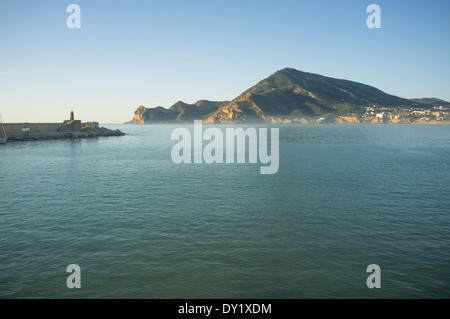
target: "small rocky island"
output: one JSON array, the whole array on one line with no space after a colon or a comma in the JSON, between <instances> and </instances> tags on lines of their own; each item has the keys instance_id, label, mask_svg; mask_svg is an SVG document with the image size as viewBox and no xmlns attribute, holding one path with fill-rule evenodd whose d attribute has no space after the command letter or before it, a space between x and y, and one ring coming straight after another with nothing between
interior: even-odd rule
<instances>
[{"instance_id":1,"label":"small rocky island","mask_svg":"<svg viewBox=\"0 0 450 319\"><path fill-rule=\"evenodd\" d=\"M104 127L100 127L98 122L86 122L82 123L81 120L75 120L73 111L71 111L69 120L66 120L62 123L4 123L3 125L8 142L21 141L51 140L64 139L90 138L108 136L122 136L126 134L118 130L112 130Z\"/></svg>"}]
</instances>

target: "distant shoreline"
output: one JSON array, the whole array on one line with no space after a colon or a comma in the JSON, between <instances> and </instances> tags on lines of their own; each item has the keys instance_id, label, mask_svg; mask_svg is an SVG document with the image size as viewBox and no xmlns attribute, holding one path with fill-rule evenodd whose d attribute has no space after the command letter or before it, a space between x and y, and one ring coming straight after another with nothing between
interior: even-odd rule
<instances>
[{"instance_id":1,"label":"distant shoreline","mask_svg":"<svg viewBox=\"0 0 450 319\"><path fill-rule=\"evenodd\" d=\"M380 122L378 123L372 122L373 123L367 122L314 122L309 122L248 122L226 123L207 123L203 122L202 125L265 125L272 125L276 124L281 125L304 125L319 124L323 125L325 124L348 125L396 125L419 124L450 124L450 121L425 121L403 122ZM159 125L186 125L193 124L193 122L165 122L139 123L131 123L127 122L120 125L144 126Z\"/></svg>"},{"instance_id":2,"label":"distant shoreline","mask_svg":"<svg viewBox=\"0 0 450 319\"><path fill-rule=\"evenodd\" d=\"M78 120L64 122L62 123L3 123L3 127L5 128L5 133L7 138L7 142L34 141L43 140L77 139L110 136L122 136L126 134L117 129L113 130L103 127L99 127L97 122L92 122L82 123Z\"/></svg>"}]
</instances>

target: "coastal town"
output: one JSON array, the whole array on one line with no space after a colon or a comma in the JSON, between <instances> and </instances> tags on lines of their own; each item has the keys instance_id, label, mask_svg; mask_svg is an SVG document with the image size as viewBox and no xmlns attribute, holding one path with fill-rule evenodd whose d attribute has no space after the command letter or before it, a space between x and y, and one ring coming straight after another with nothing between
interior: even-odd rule
<instances>
[{"instance_id":1,"label":"coastal town","mask_svg":"<svg viewBox=\"0 0 450 319\"><path fill-rule=\"evenodd\" d=\"M444 106L435 106L427 108L388 107L382 107L374 105L372 106L362 106L360 112L351 113L346 116L341 116L335 119L335 122L340 123L378 123L397 124L420 123L450 123L450 105ZM326 118L320 118L320 122L326 122Z\"/></svg>"}]
</instances>

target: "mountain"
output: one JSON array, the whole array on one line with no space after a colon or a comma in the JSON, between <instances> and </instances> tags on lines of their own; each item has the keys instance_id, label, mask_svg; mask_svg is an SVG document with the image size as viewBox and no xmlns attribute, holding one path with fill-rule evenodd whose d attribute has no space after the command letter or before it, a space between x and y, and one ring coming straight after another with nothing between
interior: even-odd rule
<instances>
[{"instance_id":1,"label":"mountain","mask_svg":"<svg viewBox=\"0 0 450 319\"><path fill-rule=\"evenodd\" d=\"M437 107L442 106L446 106L450 105L450 102L445 101L441 99L435 98L416 98L414 99L409 99L412 101L417 103L426 105L431 106L435 106Z\"/></svg>"},{"instance_id":2,"label":"mountain","mask_svg":"<svg viewBox=\"0 0 450 319\"><path fill-rule=\"evenodd\" d=\"M204 100L200 100L193 104L189 104L179 101L167 109L161 106L153 108L147 108L143 106L139 106L135 112L132 120L125 124L139 124L162 123L166 124L169 123L175 123L179 122L184 123L191 122L196 119L203 119L211 113L218 110L222 105L229 102L221 102Z\"/></svg>"},{"instance_id":3,"label":"mountain","mask_svg":"<svg viewBox=\"0 0 450 319\"><path fill-rule=\"evenodd\" d=\"M222 102L201 100L193 104L189 104L179 101L168 109L162 107L148 108L141 106L136 110L133 119L126 123L137 124L162 123L182 123L191 122L196 119L203 119L205 123L224 123L257 122L270 123L298 122L321 118L334 119L338 117L364 113L364 106L390 107L429 108L439 101L446 102L438 99L415 99L409 100L388 94L374 87L356 82L328 77L316 74L299 71L292 68L286 68L276 72L247 90L230 102Z\"/></svg>"},{"instance_id":4,"label":"mountain","mask_svg":"<svg viewBox=\"0 0 450 319\"><path fill-rule=\"evenodd\" d=\"M354 112L362 112L362 106L370 106L375 105L385 107L399 106L418 107L420 103L387 94L376 88L363 84L351 81L331 78L316 74L303 72L290 68L286 68L276 72L249 89L236 98L213 113L204 121L208 123L235 123L248 121L253 122L281 122L295 119L324 117L332 118Z\"/></svg>"},{"instance_id":5,"label":"mountain","mask_svg":"<svg viewBox=\"0 0 450 319\"><path fill-rule=\"evenodd\" d=\"M171 107L169 109L177 112L176 122L191 122L196 119L203 119L207 115L219 109L222 105L228 102L221 102L204 100L200 100L193 104L187 104L180 101L176 103Z\"/></svg>"}]
</instances>

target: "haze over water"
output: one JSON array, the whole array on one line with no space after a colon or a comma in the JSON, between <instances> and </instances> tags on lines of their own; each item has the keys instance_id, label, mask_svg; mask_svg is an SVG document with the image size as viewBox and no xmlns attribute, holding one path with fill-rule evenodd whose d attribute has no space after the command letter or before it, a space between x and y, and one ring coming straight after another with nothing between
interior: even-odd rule
<instances>
[{"instance_id":1,"label":"haze over water","mask_svg":"<svg viewBox=\"0 0 450 319\"><path fill-rule=\"evenodd\" d=\"M170 151L176 142L170 140L171 130L182 125L110 126L126 133L124 137L10 143L0 146L0 298L448 298L450 281L450 125L294 125L264 126L280 128L280 166L277 175L260 175L260 164L173 164ZM77 263L81 268L81 289L67 289L66 266ZM377 263L381 268L381 289L368 289L366 266Z\"/></svg>"}]
</instances>

